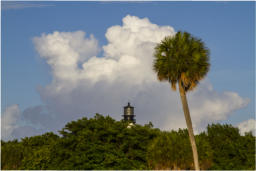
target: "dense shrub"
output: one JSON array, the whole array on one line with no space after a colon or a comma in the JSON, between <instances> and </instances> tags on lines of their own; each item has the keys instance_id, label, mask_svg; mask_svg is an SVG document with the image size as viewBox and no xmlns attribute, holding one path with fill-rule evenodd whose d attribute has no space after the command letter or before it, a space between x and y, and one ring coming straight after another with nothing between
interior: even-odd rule
<instances>
[{"instance_id":1,"label":"dense shrub","mask_svg":"<svg viewBox=\"0 0 256 171\"><path fill-rule=\"evenodd\" d=\"M127 129L128 123L123 121L116 121L110 117L96 114L94 118L83 118L69 123L60 131L60 135L49 133L37 136L24 138L19 141L15 140L6 142L1 141L1 169L27 169L31 170L36 169L61 170L65 169L70 170L74 170L110 169L114 170L139 169L194 169L193 162L192 153L187 130L172 131L168 132L153 128L151 123L142 126L137 124ZM255 169L255 138L250 132L243 136L239 134L238 129L228 125L213 124L208 126L207 131L196 136L196 141L198 149L200 165L201 169Z\"/></svg>"}]
</instances>

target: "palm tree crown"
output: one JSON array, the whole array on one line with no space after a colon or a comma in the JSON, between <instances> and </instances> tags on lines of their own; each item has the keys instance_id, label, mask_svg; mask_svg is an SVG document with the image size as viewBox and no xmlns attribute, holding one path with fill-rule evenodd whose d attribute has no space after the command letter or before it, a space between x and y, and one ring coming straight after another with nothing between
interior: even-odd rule
<instances>
[{"instance_id":1,"label":"palm tree crown","mask_svg":"<svg viewBox=\"0 0 256 171\"><path fill-rule=\"evenodd\" d=\"M189 91L196 87L199 81L204 78L208 71L210 66L209 61L209 51L201 40L192 36L188 33L178 31L175 36L169 36L164 38L155 48L155 55L154 53L155 58L153 66L154 71L157 73L157 76L160 81L169 81L171 84L173 89L176 90L176 83L180 81L181 86L183 87L184 91Z\"/></svg>"}]
</instances>

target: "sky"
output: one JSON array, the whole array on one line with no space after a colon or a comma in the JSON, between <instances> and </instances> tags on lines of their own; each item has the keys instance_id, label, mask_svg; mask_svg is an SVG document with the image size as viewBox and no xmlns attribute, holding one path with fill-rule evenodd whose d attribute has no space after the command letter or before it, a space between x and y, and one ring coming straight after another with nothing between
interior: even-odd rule
<instances>
[{"instance_id":1,"label":"sky","mask_svg":"<svg viewBox=\"0 0 256 171\"><path fill-rule=\"evenodd\" d=\"M40 134L50 131L56 132L64 127L67 122L84 117L93 117L96 112L105 116L109 115L117 120L122 119L123 106L129 101L135 108L136 120L138 124L145 124L151 121L155 127L166 130L186 128L185 121L178 92L172 91L168 83L158 81L152 67L154 47L166 36L174 36L177 31L186 31L201 39L210 50L210 58L211 68L205 79L200 83L196 90L187 94L193 124L196 133L204 131L207 125L213 123L228 123L240 128L241 133L255 129L255 2L80 2L59 2L55 1L41 2L10 2L2 1L1 12L1 131L1 138L5 140Z\"/></svg>"}]
</instances>

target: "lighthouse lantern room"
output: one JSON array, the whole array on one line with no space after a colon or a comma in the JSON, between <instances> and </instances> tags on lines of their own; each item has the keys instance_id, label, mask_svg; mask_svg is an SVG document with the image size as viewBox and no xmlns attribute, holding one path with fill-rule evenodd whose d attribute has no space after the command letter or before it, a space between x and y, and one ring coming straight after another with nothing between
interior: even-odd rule
<instances>
[{"instance_id":1,"label":"lighthouse lantern room","mask_svg":"<svg viewBox=\"0 0 256 171\"><path fill-rule=\"evenodd\" d=\"M123 116L125 121L130 121L128 122L135 123L136 122L134 112L134 107L130 105L129 101L127 106L124 106L124 115Z\"/></svg>"}]
</instances>

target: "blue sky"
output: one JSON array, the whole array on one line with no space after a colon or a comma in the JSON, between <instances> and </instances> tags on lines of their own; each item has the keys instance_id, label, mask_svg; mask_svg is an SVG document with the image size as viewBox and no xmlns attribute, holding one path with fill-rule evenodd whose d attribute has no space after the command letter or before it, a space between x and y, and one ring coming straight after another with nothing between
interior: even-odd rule
<instances>
[{"instance_id":1,"label":"blue sky","mask_svg":"<svg viewBox=\"0 0 256 171\"><path fill-rule=\"evenodd\" d=\"M235 124L248 119L254 118L255 112L254 106L255 102L255 8L255 2L22 2L18 3L12 2L2 2L2 29L2 48L1 54L2 58L2 87L1 110L3 114L7 107L18 103L21 111L32 106L45 104L40 97L38 87L44 87L52 82L51 67L38 54L32 41L34 37L39 37L43 33L50 34L55 31L64 32L72 32L80 30L93 35L98 41L100 47L107 44L108 42L105 36L106 30L113 25L122 25L122 18L128 15L136 16L139 18L148 18L150 22L162 26L168 25L177 30L187 31L202 39L210 50L211 54L211 69L207 76L215 91L219 92L230 91L238 93L243 98L249 98L250 102L246 107L235 110L225 120L219 121ZM102 49L98 56L103 55Z\"/></svg>"}]
</instances>

